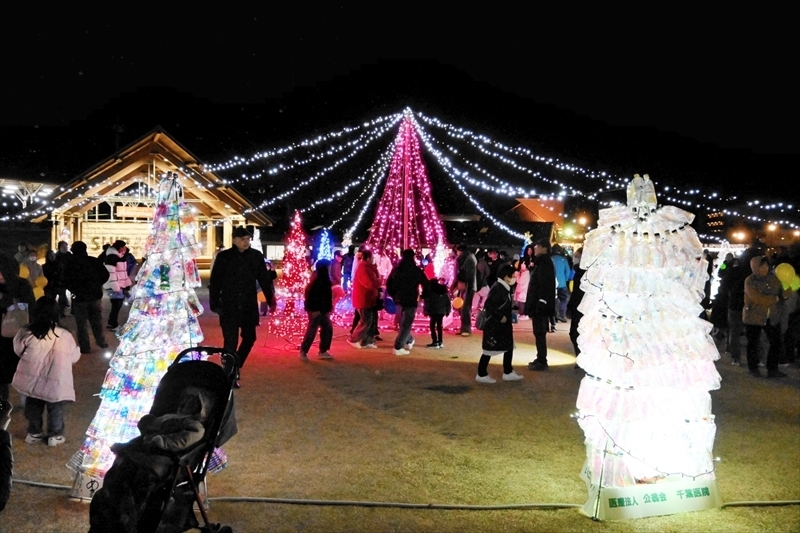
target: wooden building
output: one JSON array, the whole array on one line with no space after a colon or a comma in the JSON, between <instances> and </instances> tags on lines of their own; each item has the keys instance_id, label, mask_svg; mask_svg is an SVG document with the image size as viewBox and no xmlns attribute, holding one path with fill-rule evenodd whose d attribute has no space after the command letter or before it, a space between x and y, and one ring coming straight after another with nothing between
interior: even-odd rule
<instances>
[{"instance_id":1,"label":"wooden building","mask_svg":"<svg viewBox=\"0 0 800 533\"><path fill-rule=\"evenodd\" d=\"M119 239L125 240L134 256L141 258L150 232L159 180L168 172L177 172L184 188L184 199L192 206L198 227L196 238L204 247L197 262L204 263L209 261L218 245L231 246L233 227L240 225L258 228L273 226L273 221L258 209L246 198L214 173L204 169L198 158L161 128L158 127L109 157L96 164L53 192L47 205L28 210L27 217L34 222L52 221L51 245L54 250L58 241L74 242L79 239L87 244L89 254L99 255L103 244Z\"/></svg>"}]
</instances>

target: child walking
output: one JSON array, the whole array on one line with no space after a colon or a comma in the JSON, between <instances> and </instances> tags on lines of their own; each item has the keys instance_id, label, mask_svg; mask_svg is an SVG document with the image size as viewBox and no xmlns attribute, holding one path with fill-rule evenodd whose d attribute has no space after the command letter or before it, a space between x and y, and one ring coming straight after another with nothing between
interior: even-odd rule
<instances>
[{"instance_id":1,"label":"child walking","mask_svg":"<svg viewBox=\"0 0 800 533\"><path fill-rule=\"evenodd\" d=\"M321 258L316 264L315 269L305 290L305 308L309 318L307 329L300 348L299 358L303 361L308 361L308 354L318 329L320 330L320 341L318 358L323 359L332 359L332 355L328 351L332 342L333 328L329 315L333 308L332 299L332 286L329 274L330 261Z\"/></svg>"},{"instance_id":2,"label":"child walking","mask_svg":"<svg viewBox=\"0 0 800 533\"><path fill-rule=\"evenodd\" d=\"M12 384L21 395L27 396L24 413L28 423L28 433L24 442L29 443L43 442L46 437L48 446L57 446L65 442L64 431L63 404L68 401L75 402L75 392L73 382L72 365L80 359L80 350L71 333L58 325L60 313L57 301L53 297L45 296L38 299L34 306L30 324L20 330L13 339L14 349L20 359ZM47 408L47 434L43 430L43 415Z\"/></svg>"},{"instance_id":3,"label":"child walking","mask_svg":"<svg viewBox=\"0 0 800 533\"><path fill-rule=\"evenodd\" d=\"M434 278L430 280L427 292L424 296L424 314L430 317L430 329L432 342L426 345L427 348L438 349L443 348L443 318L451 312L451 303L446 286L442 282L443 280Z\"/></svg>"}]
</instances>

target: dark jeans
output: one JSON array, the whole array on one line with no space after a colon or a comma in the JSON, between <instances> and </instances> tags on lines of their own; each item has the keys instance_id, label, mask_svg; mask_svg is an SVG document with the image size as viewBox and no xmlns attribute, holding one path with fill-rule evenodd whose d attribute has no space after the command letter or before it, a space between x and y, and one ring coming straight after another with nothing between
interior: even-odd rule
<instances>
[{"instance_id":1,"label":"dark jeans","mask_svg":"<svg viewBox=\"0 0 800 533\"><path fill-rule=\"evenodd\" d=\"M355 309L352 324L350 330L350 334L352 335L356 328L360 320L361 315L358 309ZM379 335L378 320L378 313L379 312L375 311L375 318L373 322L372 332L374 337ZM397 319L395 319L395 323L397 323Z\"/></svg>"},{"instance_id":2,"label":"dark jeans","mask_svg":"<svg viewBox=\"0 0 800 533\"><path fill-rule=\"evenodd\" d=\"M64 431L63 406L64 402L47 402L43 400L31 397L26 398L24 414L28 423L28 434L39 434L43 433L43 417L45 406L47 409L47 419L48 435L53 436L58 436L63 435Z\"/></svg>"},{"instance_id":3,"label":"dark jeans","mask_svg":"<svg viewBox=\"0 0 800 533\"><path fill-rule=\"evenodd\" d=\"M72 313L76 320L77 338L81 352L86 352L90 351L90 340L86 325L87 320L88 321L97 344L102 347L107 345L104 336L104 332L102 327L101 306L100 300L86 301L73 298Z\"/></svg>"},{"instance_id":4,"label":"dark jeans","mask_svg":"<svg viewBox=\"0 0 800 533\"><path fill-rule=\"evenodd\" d=\"M536 342L537 354L536 361L543 365L547 365L547 349L546 336L549 329L550 317L544 316L531 316L534 337Z\"/></svg>"},{"instance_id":5,"label":"dark jeans","mask_svg":"<svg viewBox=\"0 0 800 533\"><path fill-rule=\"evenodd\" d=\"M349 342L358 342L363 346L374 343L374 330L377 319L377 311L373 308L366 308L362 309L357 309L360 318L358 323L349 338L348 337Z\"/></svg>"},{"instance_id":6,"label":"dark jeans","mask_svg":"<svg viewBox=\"0 0 800 533\"><path fill-rule=\"evenodd\" d=\"M407 344L411 343L413 339L411 332L416 313L417 307L406 307L404 306L399 309L400 313L400 328L394 344L394 349L402 349Z\"/></svg>"},{"instance_id":7,"label":"dark jeans","mask_svg":"<svg viewBox=\"0 0 800 533\"><path fill-rule=\"evenodd\" d=\"M513 349L508 351L503 354L503 372L506 374L510 374L513 370L512 364L513 354ZM478 375L482 377L488 375L488 365L491 357L486 355L482 355L479 361L478 371Z\"/></svg>"},{"instance_id":8,"label":"dark jeans","mask_svg":"<svg viewBox=\"0 0 800 533\"><path fill-rule=\"evenodd\" d=\"M66 287L59 286L55 291L58 301L59 308L63 316L65 308L70 307L70 303L67 297L67 291Z\"/></svg>"},{"instance_id":9,"label":"dark jeans","mask_svg":"<svg viewBox=\"0 0 800 533\"><path fill-rule=\"evenodd\" d=\"M798 353L798 347L800 347L800 310L793 312L789 317L788 328L784 335L783 341L784 353L784 362L793 362L797 360Z\"/></svg>"},{"instance_id":10,"label":"dark jeans","mask_svg":"<svg viewBox=\"0 0 800 533\"><path fill-rule=\"evenodd\" d=\"M728 325L727 336L727 348L733 361L740 361L741 353L741 336L744 326L742 320L742 310L735 310L727 309L727 316Z\"/></svg>"},{"instance_id":11,"label":"dark jeans","mask_svg":"<svg viewBox=\"0 0 800 533\"><path fill-rule=\"evenodd\" d=\"M570 339L573 345L576 357L580 355L580 350L577 343L579 335L578 330L579 324L583 314L576 309L572 311L572 314L569 333Z\"/></svg>"},{"instance_id":12,"label":"dark jeans","mask_svg":"<svg viewBox=\"0 0 800 533\"><path fill-rule=\"evenodd\" d=\"M236 353L238 357L238 367L242 368L256 340L256 324L248 325L241 325L235 320L226 320L224 315L220 317L220 324L223 336L223 346L227 351L231 351ZM241 341L239 344L240 329L241 331Z\"/></svg>"},{"instance_id":13,"label":"dark jeans","mask_svg":"<svg viewBox=\"0 0 800 533\"><path fill-rule=\"evenodd\" d=\"M569 291L567 287L557 288L556 292L557 294L557 315L558 319L562 320L566 320L566 310L569 298Z\"/></svg>"},{"instance_id":14,"label":"dark jeans","mask_svg":"<svg viewBox=\"0 0 800 533\"><path fill-rule=\"evenodd\" d=\"M333 333L333 327L328 313L320 313L313 317L309 314L309 320L305 335L300 348L301 352L307 354L312 345L318 329L320 330L320 342L319 349L320 353L326 352L330 349Z\"/></svg>"},{"instance_id":15,"label":"dark jeans","mask_svg":"<svg viewBox=\"0 0 800 533\"><path fill-rule=\"evenodd\" d=\"M430 316L430 331L433 344L434 343L443 343L443 319L444 315L437 314Z\"/></svg>"},{"instance_id":16,"label":"dark jeans","mask_svg":"<svg viewBox=\"0 0 800 533\"><path fill-rule=\"evenodd\" d=\"M475 291L470 288L468 288L464 293L462 297L463 301L463 304L460 310L461 322L461 333L472 333L471 315L472 307Z\"/></svg>"},{"instance_id":17,"label":"dark jeans","mask_svg":"<svg viewBox=\"0 0 800 533\"><path fill-rule=\"evenodd\" d=\"M767 354L766 367L768 371L778 369L781 345L780 326L768 324L764 326L750 325L745 325L745 329L747 340L747 349L746 347L748 367L751 370L757 370L759 362L759 342L762 328L766 334L769 345L769 349Z\"/></svg>"},{"instance_id":18,"label":"dark jeans","mask_svg":"<svg viewBox=\"0 0 800 533\"><path fill-rule=\"evenodd\" d=\"M111 298L111 307L108 320L108 326L115 328L119 326L118 320L118 316L124 302L124 299Z\"/></svg>"}]
</instances>

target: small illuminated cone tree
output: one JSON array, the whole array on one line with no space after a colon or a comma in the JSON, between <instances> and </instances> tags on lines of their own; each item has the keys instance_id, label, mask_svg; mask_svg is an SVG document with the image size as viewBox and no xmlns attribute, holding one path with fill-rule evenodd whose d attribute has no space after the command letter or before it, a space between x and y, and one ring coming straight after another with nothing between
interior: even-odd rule
<instances>
[{"instance_id":1,"label":"small illuminated cone tree","mask_svg":"<svg viewBox=\"0 0 800 533\"><path fill-rule=\"evenodd\" d=\"M375 253L384 253L392 257L408 247L420 253L424 247L431 249L438 276L446 256L445 252L448 248L445 229L431 194L431 184L421 152L419 136L411 113L407 112L401 124L394 146L394 151L384 191L376 209L372 227L366 245Z\"/></svg>"},{"instance_id":2,"label":"small illuminated cone tree","mask_svg":"<svg viewBox=\"0 0 800 533\"><path fill-rule=\"evenodd\" d=\"M304 308L304 292L310 278L306 250L307 236L303 229L303 221L299 211L295 211L287 237L281 279L277 290L284 307L273 316L268 323L268 330L275 335L288 340L302 336L305 332L308 319L305 315Z\"/></svg>"},{"instance_id":3,"label":"small illuminated cone tree","mask_svg":"<svg viewBox=\"0 0 800 533\"><path fill-rule=\"evenodd\" d=\"M145 251L146 259L139 272L128 320L117 332L119 345L111 360L100 392L101 404L86 433L86 438L80 450L73 455L68 466L79 474L92 478L103 478L116 457L109 447L118 442L126 442L140 435L137 426L140 417L149 412L159 382L174 359L183 349L197 345L204 338L197 317L204 311L194 290L201 282L195 258L198 252L195 236L196 226L191 207L183 200L183 189L176 174L171 173L160 182L152 232L147 241Z\"/></svg>"},{"instance_id":4,"label":"small illuminated cone tree","mask_svg":"<svg viewBox=\"0 0 800 533\"><path fill-rule=\"evenodd\" d=\"M590 498L583 510L594 518L626 518L666 514L719 506L712 451L716 430L709 391L720 388L720 377L713 363L720 357L710 334L711 324L699 317L702 310L700 303L707 274L702 246L690 224L694 215L672 206L657 208L654 187L648 176L635 176L629 185L627 205L601 210L597 229L587 234L580 266L587 270L580 284L585 293L578 310L582 313L578 342L581 352L576 362L587 372L581 383L577 401L577 419L584 432L587 456L582 476L588 485Z\"/></svg>"},{"instance_id":5,"label":"small illuminated cone tree","mask_svg":"<svg viewBox=\"0 0 800 533\"><path fill-rule=\"evenodd\" d=\"M315 256L316 260L324 259L327 260L333 260L333 252L330 233L326 227L321 232L319 236L319 241Z\"/></svg>"}]
</instances>

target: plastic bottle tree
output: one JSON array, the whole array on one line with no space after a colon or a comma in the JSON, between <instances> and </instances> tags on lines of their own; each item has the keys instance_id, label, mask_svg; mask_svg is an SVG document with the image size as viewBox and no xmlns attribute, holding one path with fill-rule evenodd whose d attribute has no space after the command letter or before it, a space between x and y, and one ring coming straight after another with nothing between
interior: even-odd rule
<instances>
[{"instance_id":1,"label":"plastic bottle tree","mask_svg":"<svg viewBox=\"0 0 800 533\"><path fill-rule=\"evenodd\" d=\"M272 317L268 324L269 332L289 341L290 339L303 336L307 323L307 318L304 311L304 292L310 278L308 263L306 256L306 249L307 236L303 229L302 217L299 211L295 211L286 240L286 245L281 279L279 288L280 292L279 300L283 301L283 308Z\"/></svg>"},{"instance_id":2,"label":"plastic bottle tree","mask_svg":"<svg viewBox=\"0 0 800 533\"><path fill-rule=\"evenodd\" d=\"M138 274L128 320L117 332L119 345L111 360L100 392L101 404L87 431L83 445L67 465L77 472L95 478L102 478L116 457L109 447L117 442L126 442L140 435L136 423L149 411L159 382L178 353L186 348L198 345L204 338L197 318L203 310L194 289L201 284L196 261L198 246L195 240L196 226L191 208L183 199L183 190L177 174L169 173L160 181L152 231L147 241L145 251L146 258Z\"/></svg>"},{"instance_id":3,"label":"plastic bottle tree","mask_svg":"<svg viewBox=\"0 0 800 533\"><path fill-rule=\"evenodd\" d=\"M709 391L719 389L720 377L713 363L720 357L710 334L711 324L700 318L707 263L702 257L703 248L690 224L695 215L672 206L657 208L654 186L647 175L636 175L627 188L627 205L601 210L598 228L587 234L580 266L587 269L580 286L586 292L579 309L584 314L579 327L580 365L585 371L577 399L577 419L584 432L587 456L583 474L591 495L584 510L591 514L599 508L601 491L661 482L704 480L715 486L714 461L712 455L715 427ZM653 501L646 493L641 503L634 499L637 505Z\"/></svg>"}]
</instances>

